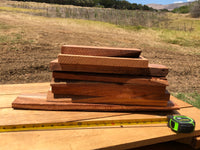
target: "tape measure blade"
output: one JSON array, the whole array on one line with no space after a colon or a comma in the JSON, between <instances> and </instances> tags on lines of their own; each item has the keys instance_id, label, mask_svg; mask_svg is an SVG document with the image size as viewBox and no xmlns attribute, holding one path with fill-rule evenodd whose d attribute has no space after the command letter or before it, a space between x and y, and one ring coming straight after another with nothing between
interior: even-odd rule
<instances>
[{"instance_id":1,"label":"tape measure blade","mask_svg":"<svg viewBox=\"0 0 200 150\"><path fill-rule=\"evenodd\" d=\"M154 124L167 123L169 119L165 118L150 118L148 119L136 119L118 120L109 120L91 121L72 122L64 122L50 123L46 123L28 124L10 125L8 125L0 126L0 132L8 132L23 131L42 130L58 129L71 128L79 128L90 127L109 126L116 126L127 125L131 125L150 124Z\"/></svg>"}]
</instances>

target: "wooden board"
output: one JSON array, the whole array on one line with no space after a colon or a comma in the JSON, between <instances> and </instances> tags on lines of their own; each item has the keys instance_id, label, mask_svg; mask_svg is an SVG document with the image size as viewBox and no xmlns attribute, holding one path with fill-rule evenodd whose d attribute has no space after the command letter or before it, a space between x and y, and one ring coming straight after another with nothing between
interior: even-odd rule
<instances>
[{"instance_id":1,"label":"wooden board","mask_svg":"<svg viewBox=\"0 0 200 150\"><path fill-rule=\"evenodd\" d=\"M116 111L123 112L146 111L166 111L175 110L179 109L179 107L171 101L169 101L168 106L162 107L164 106L155 107L157 106L131 106L121 105L101 104L93 104L81 103L61 102L51 102L46 100L46 98L42 97L36 93L35 92L35 96L24 95L18 96L12 104L12 107L16 109L25 109L44 110L63 110L90 111L102 111L111 112Z\"/></svg>"},{"instance_id":2,"label":"wooden board","mask_svg":"<svg viewBox=\"0 0 200 150\"><path fill-rule=\"evenodd\" d=\"M117 57L121 57L138 58L140 56L141 52L141 50L140 49L132 48L121 48L103 47L86 46L68 45L63 45L61 48L61 53L64 54L84 55L97 56Z\"/></svg>"},{"instance_id":3,"label":"wooden board","mask_svg":"<svg viewBox=\"0 0 200 150\"><path fill-rule=\"evenodd\" d=\"M80 103L97 104L111 104L122 105L139 106L166 106L168 105L168 101L166 100L160 99L162 100L157 99L159 100L151 99L146 99L146 97L142 98L123 98L107 97L102 97L98 98L85 98L79 99L81 98L77 99L72 99L72 103ZM163 97L162 95L162 97L160 96L162 99ZM169 100L169 95L168 98ZM167 97L166 95L165 97Z\"/></svg>"},{"instance_id":4,"label":"wooden board","mask_svg":"<svg viewBox=\"0 0 200 150\"><path fill-rule=\"evenodd\" d=\"M172 96L171 100L180 106L180 110L175 111L170 113L175 113L185 115L192 118L196 121L196 127L194 132L189 134L177 134L172 131L164 124L140 126L120 127L112 127L73 129L60 130L38 131L10 132L0 134L0 144L1 150L37 150L42 150L46 149L51 150L58 149L62 150L69 149L75 150L80 148L85 150L94 149L115 149L120 150L136 148L138 150L146 150L149 148L140 148L138 147L160 143L158 148L150 146L151 149L161 149L165 150L169 149L173 150L181 148L176 145L166 144L160 144L164 142L175 140L183 138L195 137L200 135L200 110L182 101L177 99ZM23 93L29 91L33 93L36 92L40 92L49 90L49 86L48 82L42 89L42 83L38 83L36 84L23 84L4 85L0 85L0 125L4 125L26 123L41 123L50 122L73 121L95 120L128 119L155 118L164 117L170 112L136 112L132 113L110 112L103 112L57 111L22 110L16 110L11 108L11 102L15 99L14 96L16 93ZM192 150L190 149L186 149L186 146L184 145L185 150ZM37 89L33 87L37 84ZM44 98L47 96L44 93ZM42 91L38 91L39 88Z\"/></svg>"},{"instance_id":5,"label":"wooden board","mask_svg":"<svg viewBox=\"0 0 200 150\"><path fill-rule=\"evenodd\" d=\"M63 54L59 54L58 57L58 62L61 64L72 64L89 65L103 66L120 67L126 67L143 68L148 68L148 60L142 57L136 58L129 58L113 57L95 56L81 55Z\"/></svg>"},{"instance_id":6,"label":"wooden board","mask_svg":"<svg viewBox=\"0 0 200 150\"><path fill-rule=\"evenodd\" d=\"M110 74L92 73L87 73L79 72L81 73L71 72L53 71L52 75L55 80L59 80L61 79L68 80L72 80L89 81L107 82L116 83L127 83L143 85L160 86L168 86L168 82L166 78L164 77L139 77L131 75L126 75Z\"/></svg>"},{"instance_id":7,"label":"wooden board","mask_svg":"<svg viewBox=\"0 0 200 150\"><path fill-rule=\"evenodd\" d=\"M70 82L53 82L51 83L52 91L55 94L77 95L94 96L114 96L120 98L129 98L139 96L159 95L163 95L166 94L166 87L162 87L146 85L124 84L105 83L95 82L72 82L68 81Z\"/></svg>"},{"instance_id":8,"label":"wooden board","mask_svg":"<svg viewBox=\"0 0 200 150\"><path fill-rule=\"evenodd\" d=\"M62 64L58 63L58 60L53 60L55 61L51 61L50 66L50 70L53 71L67 71L80 72L84 72L101 73L120 74L128 74L142 76L148 76L163 77L167 76L168 72L168 68L166 66L154 64L149 64L148 68L139 68L127 67L111 66L93 65L72 64Z\"/></svg>"},{"instance_id":9,"label":"wooden board","mask_svg":"<svg viewBox=\"0 0 200 150\"><path fill-rule=\"evenodd\" d=\"M195 137L194 142L192 143L194 148L196 149L200 149L200 135L199 137Z\"/></svg>"},{"instance_id":10,"label":"wooden board","mask_svg":"<svg viewBox=\"0 0 200 150\"><path fill-rule=\"evenodd\" d=\"M167 106L170 95L171 94L166 94L165 96L161 95L160 98L161 99L151 99L148 97L125 98L107 97L96 97L78 96L60 95L54 95L50 90L47 95L47 101L62 102L82 103L95 104L109 104L126 105L143 106ZM165 98L167 100L162 100ZM155 97L158 98L158 97L159 96ZM147 99L148 98L150 99Z\"/></svg>"}]
</instances>

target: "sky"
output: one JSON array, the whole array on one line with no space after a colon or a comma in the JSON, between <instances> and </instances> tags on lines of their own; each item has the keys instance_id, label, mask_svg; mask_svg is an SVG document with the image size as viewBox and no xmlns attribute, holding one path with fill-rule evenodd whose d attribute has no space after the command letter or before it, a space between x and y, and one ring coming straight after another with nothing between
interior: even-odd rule
<instances>
[{"instance_id":1,"label":"sky","mask_svg":"<svg viewBox=\"0 0 200 150\"><path fill-rule=\"evenodd\" d=\"M142 5L147 4L153 3L158 4L166 4L179 3L184 2L195 1L193 0L127 0L131 3L133 3L144 4Z\"/></svg>"}]
</instances>

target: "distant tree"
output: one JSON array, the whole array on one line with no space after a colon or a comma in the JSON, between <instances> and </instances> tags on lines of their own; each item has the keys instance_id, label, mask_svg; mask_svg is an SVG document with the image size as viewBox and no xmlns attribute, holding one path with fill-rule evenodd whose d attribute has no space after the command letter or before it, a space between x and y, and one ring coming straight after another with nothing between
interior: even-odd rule
<instances>
[{"instance_id":1,"label":"distant tree","mask_svg":"<svg viewBox=\"0 0 200 150\"><path fill-rule=\"evenodd\" d=\"M116 0L99 0L99 4L104 6L106 8L115 8L116 2Z\"/></svg>"},{"instance_id":2,"label":"distant tree","mask_svg":"<svg viewBox=\"0 0 200 150\"><path fill-rule=\"evenodd\" d=\"M188 5L184 6L182 6L178 8L173 9L172 12L175 13L189 13L190 9L190 6Z\"/></svg>"},{"instance_id":3,"label":"distant tree","mask_svg":"<svg viewBox=\"0 0 200 150\"><path fill-rule=\"evenodd\" d=\"M130 4L128 1L124 0L117 0L115 3L115 9L127 9L131 10L132 8L131 2Z\"/></svg>"},{"instance_id":4,"label":"distant tree","mask_svg":"<svg viewBox=\"0 0 200 150\"><path fill-rule=\"evenodd\" d=\"M42 2L54 4L69 5L81 6L91 7L95 7L111 8L120 9L137 10L142 10L155 11L154 9L147 6L148 5L143 5L134 3L132 4L126 0L10 0L13 1L25 1Z\"/></svg>"},{"instance_id":5,"label":"distant tree","mask_svg":"<svg viewBox=\"0 0 200 150\"><path fill-rule=\"evenodd\" d=\"M163 12L169 12L169 10L167 9L161 9L158 11Z\"/></svg>"},{"instance_id":6,"label":"distant tree","mask_svg":"<svg viewBox=\"0 0 200 150\"><path fill-rule=\"evenodd\" d=\"M197 0L196 3L195 1L191 7L191 11L190 9L191 16L196 18L199 17L200 17L200 0Z\"/></svg>"},{"instance_id":7,"label":"distant tree","mask_svg":"<svg viewBox=\"0 0 200 150\"><path fill-rule=\"evenodd\" d=\"M136 3L132 3L132 10L134 10L138 9L138 5Z\"/></svg>"},{"instance_id":8,"label":"distant tree","mask_svg":"<svg viewBox=\"0 0 200 150\"><path fill-rule=\"evenodd\" d=\"M144 5L143 8L143 10L151 10L149 9L151 8L146 5Z\"/></svg>"}]
</instances>

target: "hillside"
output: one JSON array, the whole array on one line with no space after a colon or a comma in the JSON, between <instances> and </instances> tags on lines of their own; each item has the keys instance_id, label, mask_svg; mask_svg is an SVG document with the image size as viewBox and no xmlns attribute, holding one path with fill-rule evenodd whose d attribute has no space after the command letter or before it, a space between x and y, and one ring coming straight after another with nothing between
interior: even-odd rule
<instances>
[{"instance_id":1,"label":"hillside","mask_svg":"<svg viewBox=\"0 0 200 150\"><path fill-rule=\"evenodd\" d=\"M148 4L147 6L151 7L158 10L161 9L166 9L170 11L174 9L174 8L178 8L182 6L189 5L191 4L191 2L188 2L184 3L175 3L166 5L156 4Z\"/></svg>"}]
</instances>

